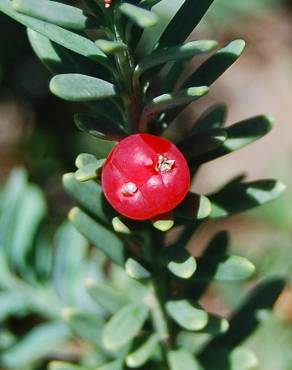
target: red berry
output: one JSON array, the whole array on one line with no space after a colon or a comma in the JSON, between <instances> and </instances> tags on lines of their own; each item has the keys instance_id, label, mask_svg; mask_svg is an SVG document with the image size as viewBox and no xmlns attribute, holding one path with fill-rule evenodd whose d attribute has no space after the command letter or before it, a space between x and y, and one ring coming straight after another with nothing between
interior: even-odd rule
<instances>
[{"instance_id":1,"label":"red berry","mask_svg":"<svg viewBox=\"0 0 292 370\"><path fill-rule=\"evenodd\" d=\"M102 172L102 184L105 196L111 205L121 214L132 219L141 220L149 219L168 212L173 209L183 200L189 189L190 185L190 172L186 161L183 155L174 144L165 139L149 134L136 134L127 137L118 143L111 152L104 165Z\"/></svg>"}]
</instances>

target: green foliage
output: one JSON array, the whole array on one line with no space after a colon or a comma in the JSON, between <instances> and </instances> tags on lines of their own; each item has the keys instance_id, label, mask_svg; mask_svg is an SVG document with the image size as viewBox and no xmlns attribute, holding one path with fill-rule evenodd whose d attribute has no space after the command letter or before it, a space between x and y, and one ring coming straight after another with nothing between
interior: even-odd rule
<instances>
[{"instance_id":1,"label":"green foliage","mask_svg":"<svg viewBox=\"0 0 292 370\"><path fill-rule=\"evenodd\" d=\"M242 177L234 179L217 192L206 195L190 193L171 215L144 222L129 220L117 214L105 200L100 182L100 172L105 159L84 153L76 158L76 172L63 175L64 188L79 204L69 212L69 220L81 234L66 223L57 230L52 250L48 236L36 238L46 211L44 199L38 189L28 184L23 171L14 172L3 192L0 217L0 322L16 317L28 318L31 313L42 319L42 324L30 327L30 331L20 339L9 342L0 357L1 365L9 369L35 368L49 359L69 358L68 362L52 361L48 368L55 370L119 370L131 368L212 370L251 370L258 364L255 356L243 343L259 325L257 317L259 310L270 310L283 288L283 280L261 282L229 319L213 315L197 303L213 282L221 283L248 279L254 275L254 265L245 258L228 254L228 239L226 233L218 233L197 259L188 252L188 243L200 225L208 219L225 217L266 203L277 197L285 187L275 180L244 182ZM103 1L84 0L85 9L47 0L0 0L0 10L28 28L29 39L36 54L54 75L50 83L51 92L65 100L85 102L88 113L77 113L74 118L76 125L83 131L96 138L96 145L103 146L106 157L122 136L140 131L163 135L184 108L206 95L214 82L240 57L245 45L244 40L235 40L218 49L187 76L183 73L192 57L211 52L218 46L213 40L185 42L213 1L209 0L184 0L148 55L137 52L137 46L143 33L160 21L152 8L160 0L123 1L113 0L111 7L105 7ZM224 127L227 109L222 105L215 105L206 111L187 133L188 137L176 142L187 158L192 174L196 174L202 164L233 152L267 134L271 127L271 118L259 116ZM179 226L183 228L168 247L165 236L166 231ZM202 334L208 339L200 346L194 344ZM15 335L5 322L5 331L10 339ZM74 346L81 342L86 344L78 352Z\"/></svg>"}]
</instances>

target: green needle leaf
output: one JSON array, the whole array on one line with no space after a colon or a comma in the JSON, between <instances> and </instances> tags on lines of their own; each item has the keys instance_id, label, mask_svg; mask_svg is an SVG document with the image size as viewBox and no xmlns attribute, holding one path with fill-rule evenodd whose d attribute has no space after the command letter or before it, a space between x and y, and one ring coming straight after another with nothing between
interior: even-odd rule
<instances>
[{"instance_id":1,"label":"green needle leaf","mask_svg":"<svg viewBox=\"0 0 292 370\"><path fill-rule=\"evenodd\" d=\"M62 316L64 320L69 326L73 333L77 336L85 339L97 346L101 347L102 343L101 342L101 336L100 334L104 324L103 320L97 313L82 312L72 307L65 307L62 311Z\"/></svg>"},{"instance_id":2,"label":"green needle leaf","mask_svg":"<svg viewBox=\"0 0 292 370\"><path fill-rule=\"evenodd\" d=\"M69 218L72 223L82 235L88 239L94 246L98 248L102 251L116 263L123 266L125 259L125 251L123 242L112 232L107 229L103 226L95 221L80 209L76 207L71 210L69 214Z\"/></svg>"},{"instance_id":3,"label":"green needle leaf","mask_svg":"<svg viewBox=\"0 0 292 370\"><path fill-rule=\"evenodd\" d=\"M148 314L148 311L145 305L144 306L136 304L129 304L117 312L109 321L105 326L103 332L103 342L105 346L108 350L116 350L120 348L128 343L138 334L147 318Z\"/></svg>"},{"instance_id":4,"label":"green needle leaf","mask_svg":"<svg viewBox=\"0 0 292 370\"><path fill-rule=\"evenodd\" d=\"M75 176L76 180L83 182L83 181L87 181L93 179L95 179L98 175L99 170L101 169L105 161L105 159L101 159L99 160L95 159L95 160L88 164L80 168L75 172Z\"/></svg>"},{"instance_id":5,"label":"green needle leaf","mask_svg":"<svg viewBox=\"0 0 292 370\"><path fill-rule=\"evenodd\" d=\"M244 280L250 278L255 272L255 267L250 261L243 257L239 256L205 256L197 259L197 265L198 263L197 271L195 277L198 281L203 280L208 280L212 277L216 281L229 281Z\"/></svg>"},{"instance_id":6,"label":"green needle leaf","mask_svg":"<svg viewBox=\"0 0 292 370\"><path fill-rule=\"evenodd\" d=\"M150 272L145 269L142 265L133 259L131 258L130 258L126 261L125 268L125 269L128 275L134 279L138 280L142 280L147 279L151 276Z\"/></svg>"},{"instance_id":7,"label":"green needle leaf","mask_svg":"<svg viewBox=\"0 0 292 370\"><path fill-rule=\"evenodd\" d=\"M119 7L120 12L127 16L130 20L138 26L142 28L148 28L152 27L157 24L158 20L158 18L156 14L150 11L144 9L140 7L133 5L129 3L122 3Z\"/></svg>"},{"instance_id":8,"label":"green needle leaf","mask_svg":"<svg viewBox=\"0 0 292 370\"><path fill-rule=\"evenodd\" d=\"M227 108L225 104L215 104L204 112L197 120L192 128L191 133L192 134L200 132L204 132L209 130L214 129L222 128L225 122L227 114Z\"/></svg>"},{"instance_id":9,"label":"green needle leaf","mask_svg":"<svg viewBox=\"0 0 292 370\"><path fill-rule=\"evenodd\" d=\"M191 135L179 143L179 147L186 157L187 158L191 158L198 157L214 150L221 146L226 141L227 137L227 131L223 129L212 129L201 133L198 133Z\"/></svg>"},{"instance_id":10,"label":"green needle leaf","mask_svg":"<svg viewBox=\"0 0 292 370\"><path fill-rule=\"evenodd\" d=\"M94 280L88 279L85 283L86 290L90 296L96 303L107 311L111 314L113 314L122 307L126 305L127 301L127 297L122 294L118 292L110 286L103 283L95 282Z\"/></svg>"},{"instance_id":11,"label":"green needle leaf","mask_svg":"<svg viewBox=\"0 0 292 370\"><path fill-rule=\"evenodd\" d=\"M65 100L72 101L91 101L104 99L116 96L114 85L106 81L93 77L80 74L61 74L61 75L54 76L50 82L50 89L52 93L61 98Z\"/></svg>"},{"instance_id":12,"label":"green needle leaf","mask_svg":"<svg viewBox=\"0 0 292 370\"><path fill-rule=\"evenodd\" d=\"M97 117L85 114L74 114L74 121L77 127L82 131L88 134L98 138L102 140L110 140L108 141L120 140L125 134L123 127L118 124L109 120L103 116Z\"/></svg>"},{"instance_id":13,"label":"green needle leaf","mask_svg":"<svg viewBox=\"0 0 292 370\"><path fill-rule=\"evenodd\" d=\"M174 45L179 44L185 40L190 34L198 24L214 0L185 0L182 5L178 11L172 19L164 31L160 38L156 48L161 48L166 46L170 46Z\"/></svg>"},{"instance_id":14,"label":"green needle leaf","mask_svg":"<svg viewBox=\"0 0 292 370\"><path fill-rule=\"evenodd\" d=\"M48 370L87 370L84 368L79 366L68 362L58 361L51 361L48 366Z\"/></svg>"},{"instance_id":15,"label":"green needle leaf","mask_svg":"<svg viewBox=\"0 0 292 370\"><path fill-rule=\"evenodd\" d=\"M137 66L135 70L136 78L139 78L140 75L146 71L154 67L165 63L171 61L185 59L190 58L194 56L209 52L216 48L218 44L216 41L210 40L200 40L198 41L193 41L180 46L171 47L162 49L155 51L150 55L145 57Z\"/></svg>"},{"instance_id":16,"label":"green needle leaf","mask_svg":"<svg viewBox=\"0 0 292 370\"><path fill-rule=\"evenodd\" d=\"M271 201L279 197L281 193L286 189L285 185L275 180L258 180L260 181L246 182L232 182L228 184L216 193L208 196L212 204L212 211L210 217L214 218L227 216L231 214L248 210Z\"/></svg>"},{"instance_id":17,"label":"green needle leaf","mask_svg":"<svg viewBox=\"0 0 292 370\"><path fill-rule=\"evenodd\" d=\"M151 357L155 351L159 343L159 336L156 334L154 334L148 338L139 348L127 356L126 361L127 366L131 368L138 368L146 363Z\"/></svg>"},{"instance_id":18,"label":"green needle leaf","mask_svg":"<svg viewBox=\"0 0 292 370\"><path fill-rule=\"evenodd\" d=\"M100 39L94 42L97 44L97 45L104 53L108 55L117 54L123 53L127 48L127 45L122 42L118 41L111 41Z\"/></svg>"},{"instance_id":19,"label":"green needle leaf","mask_svg":"<svg viewBox=\"0 0 292 370\"><path fill-rule=\"evenodd\" d=\"M208 321L208 314L202 309L195 308L189 301L185 300L178 300L176 301L170 301L166 303L166 309L168 313L172 318L175 322L183 328L189 330L193 330L197 331L203 329L207 325Z\"/></svg>"},{"instance_id":20,"label":"green needle leaf","mask_svg":"<svg viewBox=\"0 0 292 370\"><path fill-rule=\"evenodd\" d=\"M96 370L122 370L123 368L123 361L121 360L117 360L112 362L111 362L107 364L103 365L102 366L97 368Z\"/></svg>"},{"instance_id":21,"label":"green needle leaf","mask_svg":"<svg viewBox=\"0 0 292 370\"><path fill-rule=\"evenodd\" d=\"M103 222L111 226L111 220L113 217L113 213L110 208L107 208L104 198L103 192L101 186L97 182L93 181L80 182L76 178L74 173L68 173L63 176L63 185L65 189L79 204L96 217Z\"/></svg>"},{"instance_id":22,"label":"green needle leaf","mask_svg":"<svg viewBox=\"0 0 292 370\"><path fill-rule=\"evenodd\" d=\"M108 60L104 53L99 49L95 43L84 37L55 25L19 13L14 10L11 4L10 0L0 0L0 10L7 15L25 26L32 29L60 45L64 46L64 47L84 56L92 59L104 64L108 66Z\"/></svg>"},{"instance_id":23,"label":"green needle leaf","mask_svg":"<svg viewBox=\"0 0 292 370\"><path fill-rule=\"evenodd\" d=\"M167 356L168 361L170 368L170 370L201 370L201 368L194 356L189 352L185 349L181 349L177 350L174 350L169 352Z\"/></svg>"},{"instance_id":24,"label":"green needle leaf","mask_svg":"<svg viewBox=\"0 0 292 370\"><path fill-rule=\"evenodd\" d=\"M247 348L242 347L238 347L233 351L231 353L229 357L230 357L231 370L254 370L258 369L259 364L259 360L253 352Z\"/></svg>"},{"instance_id":25,"label":"green needle leaf","mask_svg":"<svg viewBox=\"0 0 292 370\"><path fill-rule=\"evenodd\" d=\"M42 324L37 326L25 335L12 347L3 354L1 354L1 361L5 368L20 368L27 367L31 368L34 363L47 356L51 353L54 353L64 341L70 338L69 330L65 324L58 322L50 322L52 323Z\"/></svg>"},{"instance_id":26,"label":"green needle leaf","mask_svg":"<svg viewBox=\"0 0 292 370\"><path fill-rule=\"evenodd\" d=\"M97 26L95 18L85 14L81 9L68 5L60 3L54 1L42 0L12 0L12 6L16 11L31 17L35 18L66 28L78 30L83 30L89 28L97 28Z\"/></svg>"},{"instance_id":27,"label":"green needle leaf","mask_svg":"<svg viewBox=\"0 0 292 370\"><path fill-rule=\"evenodd\" d=\"M153 119L157 115L162 112L178 107L187 105L191 102L196 100L207 94L209 90L205 85L200 87L194 87L184 90L177 92L162 95L155 98L145 107L142 113L141 121L140 126L142 131L145 131L147 127L147 123Z\"/></svg>"},{"instance_id":28,"label":"green needle leaf","mask_svg":"<svg viewBox=\"0 0 292 370\"><path fill-rule=\"evenodd\" d=\"M219 50L213 55L204 62L192 75L184 82L182 87L185 88L192 86L203 86L201 85L209 86L215 82L232 64L234 64L241 55L243 51L246 43L242 40L235 40L223 48Z\"/></svg>"}]
</instances>

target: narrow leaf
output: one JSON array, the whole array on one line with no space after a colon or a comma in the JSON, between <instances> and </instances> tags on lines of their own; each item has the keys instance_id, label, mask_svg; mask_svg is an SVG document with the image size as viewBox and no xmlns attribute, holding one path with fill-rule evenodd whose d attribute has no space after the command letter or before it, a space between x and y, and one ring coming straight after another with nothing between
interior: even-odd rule
<instances>
[{"instance_id":1,"label":"narrow leaf","mask_svg":"<svg viewBox=\"0 0 292 370\"><path fill-rule=\"evenodd\" d=\"M239 347L232 351L231 353L229 357L230 357L231 370L254 370L258 369L259 364L259 360L253 352L247 348L243 347Z\"/></svg>"},{"instance_id":2,"label":"narrow leaf","mask_svg":"<svg viewBox=\"0 0 292 370\"><path fill-rule=\"evenodd\" d=\"M69 327L76 336L83 338L94 344L98 347L102 347L101 338L101 331L103 327L104 323L102 318L96 313L82 312L77 311L75 308L69 307L65 307L62 312L62 316Z\"/></svg>"},{"instance_id":3,"label":"narrow leaf","mask_svg":"<svg viewBox=\"0 0 292 370\"><path fill-rule=\"evenodd\" d=\"M125 253L124 244L114 233L110 231L100 224L95 221L80 209L76 207L71 210L69 214L69 218L72 223L82 235L88 239L94 246L98 248L102 251L116 263L120 265L124 265L125 257Z\"/></svg>"},{"instance_id":4,"label":"narrow leaf","mask_svg":"<svg viewBox=\"0 0 292 370\"><path fill-rule=\"evenodd\" d=\"M193 41L180 46L176 46L162 49L155 51L150 55L141 60L141 62L136 66L135 71L136 78L139 78L140 75L146 71L152 68L170 61L185 59L190 58L194 56L209 52L215 48L218 45L217 42L210 40L201 40L197 41Z\"/></svg>"},{"instance_id":5,"label":"narrow leaf","mask_svg":"<svg viewBox=\"0 0 292 370\"><path fill-rule=\"evenodd\" d=\"M95 42L97 45L105 54L110 55L115 54L119 54L123 53L127 49L127 45L120 41L111 41L100 39L99 39L96 41Z\"/></svg>"},{"instance_id":6,"label":"narrow leaf","mask_svg":"<svg viewBox=\"0 0 292 370\"><path fill-rule=\"evenodd\" d=\"M120 348L130 342L139 332L148 316L148 312L147 307L136 304L129 304L116 313L105 326L103 332L103 342L106 348L110 350L115 350Z\"/></svg>"},{"instance_id":7,"label":"narrow leaf","mask_svg":"<svg viewBox=\"0 0 292 370\"><path fill-rule=\"evenodd\" d=\"M166 264L168 269L175 275L183 279L189 279L195 273L197 266L196 259L192 256L189 253L185 248L185 246L183 246L179 243L175 243L165 249L163 255L164 259L164 263Z\"/></svg>"},{"instance_id":8,"label":"narrow leaf","mask_svg":"<svg viewBox=\"0 0 292 370\"><path fill-rule=\"evenodd\" d=\"M226 130L222 129L212 129L201 133L198 133L191 135L178 144L179 149L184 153L185 157L189 159L203 155L214 150L223 145L227 138L227 134Z\"/></svg>"},{"instance_id":9,"label":"narrow leaf","mask_svg":"<svg viewBox=\"0 0 292 370\"><path fill-rule=\"evenodd\" d=\"M158 345L159 341L159 336L156 334L154 334L148 338L140 347L133 352L127 356L126 361L127 366L131 368L138 368L146 363L151 357L155 351Z\"/></svg>"},{"instance_id":10,"label":"narrow leaf","mask_svg":"<svg viewBox=\"0 0 292 370\"><path fill-rule=\"evenodd\" d=\"M201 368L194 356L189 352L185 349L181 349L179 350L174 350L169 352L167 357L170 368L170 370L201 370Z\"/></svg>"},{"instance_id":11,"label":"narrow leaf","mask_svg":"<svg viewBox=\"0 0 292 370\"><path fill-rule=\"evenodd\" d=\"M204 112L197 120L192 128L191 133L191 134L195 133L202 132L212 129L216 129L221 128L225 122L227 113L227 109L226 105L222 104L215 104Z\"/></svg>"},{"instance_id":12,"label":"narrow leaf","mask_svg":"<svg viewBox=\"0 0 292 370\"><path fill-rule=\"evenodd\" d=\"M140 124L142 131L146 130L148 122L152 120L155 116L162 112L178 107L187 105L191 102L196 100L207 94L209 90L205 85L200 87L195 87L184 90L177 92L162 95L155 98L145 107L142 113L141 122Z\"/></svg>"},{"instance_id":13,"label":"narrow leaf","mask_svg":"<svg viewBox=\"0 0 292 370\"><path fill-rule=\"evenodd\" d=\"M53 1L43 0L13 0L12 5L15 10L25 15L45 21L66 28L78 30L83 30L89 28L97 28L97 25L95 19L89 15L86 15L81 9L68 5Z\"/></svg>"},{"instance_id":14,"label":"narrow leaf","mask_svg":"<svg viewBox=\"0 0 292 370\"><path fill-rule=\"evenodd\" d=\"M22 368L26 366L29 366L56 350L62 343L70 337L68 329L63 323L58 323L54 322L52 323L39 325L24 336L11 348L1 356L1 360L5 367L10 368Z\"/></svg>"},{"instance_id":15,"label":"narrow leaf","mask_svg":"<svg viewBox=\"0 0 292 370\"><path fill-rule=\"evenodd\" d=\"M70 362L56 361L51 361L48 366L48 370L86 370L86 369L75 364L69 363Z\"/></svg>"},{"instance_id":16,"label":"narrow leaf","mask_svg":"<svg viewBox=\"0 0 292 370\"><path fill-rule=\"evenodd\" d=\"M91 298L100 306L104 308L108 313L114 314L117 310L126 305L127 301L126 297L122 294L118 292L110 286L103 283L99 283L92 280L87 280L85 283L86 289Z\"/></svg>"},{"instance_id":17,"label":"narrow leaf","mask_svg":"<svg viewBox=\"0 0 292 370\"><path fill-rule=\"evenodd\" d=\"M201 330L207 325L208 321L208 315L203 309L199 309L195 307L189 302L186 300L180 300L176 301L170 301L166 303L166 309L168 313L172 318L175 322L183 328L189 330Z\"/></svg>"},{"instance_id":18,"label":"narrow leaf","mask_svg":"<svg viewBox=\"0 0 292 370\"><path fill-rule=\"evenodd\" d=\"M75 173L75 178L79 181L84 182L82 181L87 181L93 179L95 179L98 175L99 171L100 171L105 161L104 159L97 160L96 158L96 160L89 164L78 169Z\"/></svg>"},{"instance_id":19,"label":"narrow leaf","mask_svg":"<svg viewBox=\"0 0 292 370\"><path fill-rule=\"evenodd\" d=\"M88 134L103 140L109 140L111 141L120 140L125 134L123 127L112 122L103 117L96 117L84 114L74 114L74 121L77 127L82 131Z\"/></svg>"},{"instance_id":20,"label":"narrow leaf","mask_svg":"<svg viewBox=\"0 0 292 370\"><path fill-rule=\"evenodd\" d=\"M75 179L75 173L68 173L63 176L63 185L66 191L83 207L88 211L95 216L104 223L109 224L114 214L106 206L102 189L100 185L96 182L92 181L81 182Z\"/></svg>"},{"instance_id":21,"label":"narrow leaf","mask_svg":"<svg viewBox=\"0 0 292 370\"><path fill-rule=\"evenodd\" d=\"M118 360L111 362L101 366L102 367L99 367L95 370L122 370L123 368L123 361L119 360Z\"/></svg>"},{"instance_id":22,"label":"narrow leaf","mask_svg":"<svg viewBox=\"0 0 292 370\"><path fill-rule=\"evenodd\" d=\"M225 363L230 363L229 356L231 352L250 336L259 324L258 311L264 309L272 309L275 303L282 291L285 285L285 281L278 279L271 279L271 280L259 283L245 299L232 316L229 322L230 326L228 331L224 334L216 337L210 341L206 347L200 353L199 357L203 364L207 366L210 359L219 356L220 349L225 349L225 353L221 354L222 360L225 358ZM211 368L214 369L218 368L218 361L216 361L217 366ZM238 359L239 354L235 355Z\"/></svg>"},{"instance_id":23,"label":"narrow leaf","mask_svg":"<svg viewBox=\"0 0 292 370\"><path fill-rule=\"evenodd\" d=\"M86 73L96 77L100 77L106 80L110 80L110 74L107 67L100 65L98 69L96 67L96 61L91 59L86 58L82 55L76 53L52 41L47 37L43 36L42 34L27 27L27 33L31 46L38 57L50 71L53 74L76 73Z\"/></svg>"},{"instance_id":24,"label":"narrow leaf","mask_svg":"<svg viewBox=\"0 0 292 370\"><path fill-rule=\"evenodd\" d=\"M285 190L285 185L274 180L258 180L260 181L246 182L232 182L224 187L216 193L209 196L208 197L213 205L210 217L214 218L227 216L231 214L248 210L271 201L279 197L281 193Z\"/></svg>"},{"instance_id":25,"label":"narrow leaf","mask_svg":"<svg viewBox=\"0 0 292 370\"><path fill-rule=\"evenodd\" d=\"M182 43L190 34L198 24L214 0L185 0L182 5L178 11L172 19L164 31L160 38L156 48L160 48L168 46L176 45Z\"/></svg>"},{"instance_id":26,"label":"narrow leaf","mask_svg":"<svg viewBox=\"0 0 292 370\"><path fill-rule=\"evenodd\" d=\"M216 281L229 281L244 280L249 278L253 275L255 271L255 267L250 261L243 257L239 256L223 256L219 258L216 256L206 256L197 259L197 271L195 277L198 281L203 280L208 280L211 278Z\"/></svg>"},{"instance_id":27,"label":"narrow leaf","mask_svg":"<svg viewBox=\"0 0 292 370\"><path fill-rule=\"evenodd\" d=\"M94 43L88 39L84 37L55 25L21 14L15 11L12 6L10 0L0 0L0 10L7 15L25 26L32 29L53 41L75 52L84 56L100 62L104 64L104 65L108 65L108 59Z\"/></svg>"},{"instance_id":28,"label":"narrow leaf","mask_svg":"<svg viewBox=\"0 0 292 370\"><path fill-rule=\"evenodd\" d=\"M138 26L142 28L148 28L152 27L157 24L158 20L158 18L156 14L152 12L131 4L129 3L123 3L119 6L119 10L125 15L134 23Z\"/></svg>"},{"instance_id":29,"label":"narrow leaf","mask_svg":"<svg viewBox=\"0 0 292 370\"><path fill-rule=\"evenodd\" d=\"M72 101L90 101L104 99L116 96L114 85L106 81L96 78L80 74L62 74L54 77L50 82L50 89L52 93L61 98L65 100Z\"/></svg>"},{"instance_id":30,"label":"narrow leaf","mask_svg":"<svg viewBox=\"0 0 292 370\"><path fill-rule=\"evenodd\" d=\"M189 192L185 198L182 202L174 211L175 216L185 219L194 220L200 220L206 218L210 215L211 211L211 203L207 197L190 192Z\"/></svg>"},{"instance_id":31,"label":"narrow leaf","mask_svg":"<svg viewBox=\"0 0 292 370\"><path fill-rule=\"evenodd\" d=\"M126 273L131 277L134 279L139 280L147 279L151 276L150 272L145 269L140 263L135 260L131 258L129 258L126 262L125 267Z\"/></svg>"},{"instance_id":32,"label":"narrow leaf","mask_svg":"<svg viewBox=\"0 0 292 370\"><path fill-rule=\"evenodd\" d=\"M232 64L234 64L241 55L243 51L246 43L242 40L235 40L223 48L218 51L212 56L209 58L184 82L182 87L185 88L193 86L209 86L215 82Z\"/></svg>"}]
</instances>

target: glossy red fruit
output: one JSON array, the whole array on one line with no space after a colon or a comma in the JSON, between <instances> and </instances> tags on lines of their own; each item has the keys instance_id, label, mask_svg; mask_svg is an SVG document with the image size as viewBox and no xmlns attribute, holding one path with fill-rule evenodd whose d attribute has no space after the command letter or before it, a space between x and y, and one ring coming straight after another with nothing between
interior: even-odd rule
<instances>
[{"instance_id":1,"label":"glossy red fruit","mask_svg":"<svg viewBox=\"0 0 292 370\"><path fill-rule=\"evenodd\" d=\"M173 209L183 200L189 189L190 185L190 172L186 161L183 155L174 144L165 139L149 134L134 134L120 141L114 148L105 162L102 172L102 184L105 196L111 205L121 214L127 217L137 220L142 220L149 219L168 212Z\"/></svg>"}]
</instances>

